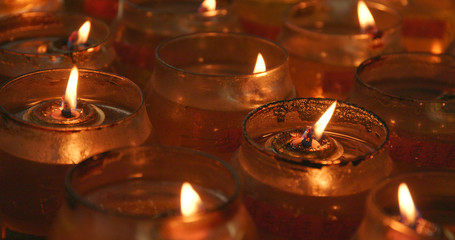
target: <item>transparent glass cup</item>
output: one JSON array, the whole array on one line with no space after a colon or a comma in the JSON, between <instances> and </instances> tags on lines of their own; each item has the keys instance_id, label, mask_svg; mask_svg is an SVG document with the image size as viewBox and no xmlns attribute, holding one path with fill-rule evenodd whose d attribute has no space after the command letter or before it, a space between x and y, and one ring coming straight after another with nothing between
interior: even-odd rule
<instances>
[{"instance_id":1,"label":"transparent glass cup","mask_svg":"<svg viewBox=\"0 0 455 240\"><path fill-rule=\"evenodd\" d=\"M70 68L75 65L81 68L109 71L115 56L115 54L110 33L109 26L103 22L81 15L65 13L39 12L31 12L7 16L0 18L0 83L1 83L23 74L39 70L59 68ZM91 24L91 29L87 46L78 50L69 50L65 49L67 40L73 31L77 31L86 20L90 20Z\"/></svg>"},{"instance_id":2,"label":"transparent glass cup","mask_svg":"<svg viewBox=\"0 0 455 240\"><path fill-rule=\"evenodd\" d=\"M169 0L165 1L157 0L125 0L121 5L121 9L118 19L114 22L113 31L115 35L115 48L118 55L116 63L116 71L122 75L128 77L134 81L143 89L151 77L153 71L155 50L159 43L165 40L176 36L190 33L201 32L215 31L219 32L238 31L235 16L232 11L232 0L218 0L216 10L208 12L200 11L201 0Z\"/></svg>"},{"instance_id":3,"label":"transparent glass cup","mask_svg":"<svg viewBox=\"0 0 455 240\"><path fill-rule=\"evenodd\" d=\"M419 167L428 168L455 168L455 119L454 115L455 107L454 91L455 87L453 80L455 76L455 58L450 56L419 53L402 53L400 54L388 54L368 59L357 68L354 87L349 97L349 101L371 110L383 118L391 129L391 146L390 153L397 166L399 171L409 171Z\"/></svg>"},{"instance_id":4,"label":"transparent glass cup","mask_svg":"<svg viewBox=\"0 0 455 240\"><path fill-rule=\"evenodd\" d=\"M408 240L439 239L452 239L455 235L455 199L455 172L438 170L440 171L419 171L400 175L385 179L379 183L372 189L367 198L365 216L353 239L362 240L397 240L401 239ZM409 189L416 207L420 213L422 218L438 226L440 233L434 233L434 237L430 237L417 232L400 222L400 214L397 195L399 183L406 183Z\"/></svg>"},{"instance_id":5,"label":"transparent glass cup","mask_svg":"<svg viewBox=\"0 0 455 240\"><path fill-rule=\"evenodd\" d=\"M398 12L381 4L373 2L367 2L368 7L375 20L378 31L373 33L361 33L357 12L356 1L305 1L295 5L286 13L283 28L278 40L288 51L291 76L299 97L325 97L345 100L352 87L355 69L361 62L370 57L386 52L400 51L400 16Z\"/></svg>"},{"instance_id":6,"label":"transparent glass cup","mask_svg":"<svg viewBox=\"0 0 455 240\"><path fill-rule=\"evenodd\" d=\"M232 33L197 33L174 38L163 43L157 48L155 71L146 92L147 111L157 131L157 135L161 144L182 146L192 148L213 154L227 161L240 144L241 138L241 122L248 112L261 105L273 101L295 97L295 91L289 76L287 57L286 51L278 45L268 40L248 35ZM262 53L266 66L266 72L253 73L258 53Z\"/></svg>"},{"instance_id":7,"label":"transparent glass cup","mask_svg":"<svg viewBox=\"0 0 455 240\"><path fill-rule=\"evenodd\" d=\"M253 34L274 40L280 32L283 24L283 16L287 9L298 2L300 0L236 0L236 10L238 17L239 23L245 32Z\"/></svg>"},{"instance_id":8,"label":"transparent glass cup","mask_svg":"<svg viewBox=\"0 0 455 240\"><path fill-rule=\"evenodd\" d=\"M72 168L66 178L65 186L67 198L54 223L49 239L55 240L61 239L160 239L256 239L254 226L240 198L238 177L229 165L209 155L191 150L174 147L150 147L123 148L94 156ZM184 182L189 182L200 197L205 209L187 217L180 214L180 188Z\"/></svg>"},{"instance_id":9,"label":"transparent glass cup","mask_svg":"<svg viewBox=\"0 0 455 240\"><path fill-rule=\"evenodd\" d=\"M140 90L132 81L116 75L90 70L79 70L78 99L78 109L82 109L80 117L67 119L53 119L49 117L53 115L51 109L60 107L61 98L65 91L71 69L53 69L40 71L24 75L8 82L0 88L0 192L0 212L2 223L2 237L11 238L27 235L46 236L50 224L64 197L64 174L69 167L90 156L115 148L153 142L152 128L148 117Z\"/></svg>"},{"instance_id":10,"label":"transparent glass cup","mask_svg":"<svg viewBox=\"0 0 455 240\"><path fill-rule=\"evenodd\" d=\"M393 168L391 159L388 155L388 130L384 122L375 115L365 110L344 102L338 101L335 111L324 133L327 144L321 139L322 147L310 152L296 150L286 143L286 136L295 134L302 135L305 128L314 124L334 101L333 99L296 98L289 100L275 102L261 106L248 114L243 124L243 142L233 158L234 167L239 174L244 192L246 205L256 224L261 235L261 239L349 239L355 232L363 216L363 208L367 192L377 181L389 175Z\"/></svg>"}]
</instances>

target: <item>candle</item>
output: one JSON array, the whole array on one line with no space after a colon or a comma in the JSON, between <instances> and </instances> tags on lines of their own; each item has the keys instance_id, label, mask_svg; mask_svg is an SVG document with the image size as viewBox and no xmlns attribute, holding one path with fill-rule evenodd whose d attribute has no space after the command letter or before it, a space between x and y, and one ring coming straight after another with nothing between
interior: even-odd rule
<instances>
[{"instance_id":1,"label":"candle","mask_svg":"<svg viewBox=\"0 0 455 240\"><path fill-rule=\"evenodd\" d=\"M353 91L349 97L349 101L371 110L383 118L391 129L391 156L395 162L398 171L410 171L419 168L453 168L455 164L455 131L454 118L455 104L453 94L455 73L452 66L455 62L454 57L428 54L407 53L378 56L367 60L358 67Z\"/></svg>"},{"instance_id":2,"label":"candle","mask_svg":"<svg viewBox=\"0 0 455 240\"><path fill-rule=\"evenodd\" d=\"M246 32L274 40L281 30L283 19L282 17L287 9L298 2L298 0L270 0L266 1L258 0L236 0L236 9L239 23L241 24L242 29Z\"/></svg>"},{"instance_id":3,"label":"candle","mask_svg":"<svg viewBox=\"0 0 455 240\"><path fill-rule=\"evenodd\" d=\"M244 201L264 239L349 239L359 224L363 213L363 203L367 192L376 181L390 174L392 166L387 150L388 130L384 123L372 113L341 101L335 102L331 99L310 99L282 100L262 106L249 113L243 124L244 140L241 146L234 156L233 163L242 180L245 196ZM314 131L312 142L317 141L317 145L311 144L305 145L302 140L306 131Z\"/></svg>"},{"instance_id":4,"label":"candle","mask_svg":"<svg viewBox=\"0 0 455 240\"><path fill-rule=\"evenodd\" d=\"M73 168L67 177L66 191L68 195L67 201L61 209L53 225L49 239L127 239L190 239L194 240L213 239L256 239L254 225L239 197L239 184L237 176L230 166L214 157L206 154L182 148L149 146L118 149L89 158Z\"/></svg>"},{"instance_id":5,"label":"candle","mask_svg":"<svg viewBox=\"0 0 455 240\"><path fill-rule=\"evenodd\" d=\"M1 83L23 74L39 70L57 68L70 68L74 65L83 68L102 70L109 70L114 59L115 54L110 35L109 27L104 22L79 15L75 15L64 13L38 12L32 12L15 15L7 16L0 18L0 63L0 83ZM77 36L82 37L84 34L86 38L85 43L81 42L76 44L72 41L77 41ZM78 34L80 28L86 21L90 21L90 29L86 29L87 23Z\"/></svg>"},{"instance_id":6,"label":"candle","mask_svg":"<svg viewBox=\"0 0 455 240\"><path fill-rule=\"evenodd\" d=\"M199 33L174 38L165 42L158 47L157 51L155 71L149 85L146 90L149 94L146 98L149 115L153 124L156 128L158 137L161 144L183 146L211 153L228 161L232 154L240 144L241 138L241 123L245 115L251 110L262 104L272 101L295 97L295 91L289 76L286 53L283 48L270 41L252 36L232 33ZM256 66L259 53L263 56L264 63L260 60Z\"/></svg>"},{"instance_id":7,"label":"candle","mask_svg":"<svg viewBox=\"0 0 455 240\"><path fill-rule=\"evenodd\" d=\"M400 49L400 34L399 29L400 17L397 12L381 4L370 2L366 4L362 1L357 2L359 7L348 5L341 6L337 5L337 1L323 2L315 1L311 2L303 2L293 6L285 16L283 30L277 40L291 53L289 58L291 75L297 91L297 95L303 97L326 97L344 100L351 89L353 83L355 67L367 58L385 52L396 51Z\"/></svg>"},{"instance_id":8,"label":"candle","mask_svg":"<svg viewBox=\"0 0 455 240\"><path fill-rule=\"evenodd\" d=\"M455 239L455 221L454 217L455 211L453 208L455 202L454 198L455 172L451 171L422 171L411 173L403 174L388 178L380 182L373 187L367 198L366 209L366 213L362 223L356 233L354 240L361 240L365 239L372 240L378 239L395 240L406 240L439 239L450 240Z\"/></svg>"},{"instance_id":9,"label":"candle","mask_svg":"<svg viewBox=\"0 0 455 240\"><path fill-rule=\"evenodd\" d=\"M68 69L46 70L24 75L9 82L0 88L0 165L2 170L0 174L0 209L2 216L2 232L7 235L13 233L13 236L32 235L45 236L56 211L63 200L63 180L66 169L87 157L114 148L131 145L137 145L150 141L152 131L139 88L126 78L91 70L79 70L79 79L77 87L77 105L75 91L65 93L65 89L77 86L71 81L67 85L70 74L69 68ZM74 69L71 80L77 79Z\"/></svg>"},{"instance_id":10,"label":"candle","mask_svg":"<svg viewBox=\"0 0 455 240\"><path fill-rule=\"evenodd\" d=\"M157 2L153 0L140 1L134 0L124 0L122 6L123 9L113 29L115 37L115 46L118 57L116 63L116 71L120 74L134 80L141 88L145 87L150 79L154 65L154 56L157 45L164 40L180 35L198 32L210 32L214 31L219 32L238 31L232 10L231 1L227 0L218 0L213 4L216 8L211 10L204 6L209 4L202 5L204 1L163 1Z\"/></svg>"}]
</instances>

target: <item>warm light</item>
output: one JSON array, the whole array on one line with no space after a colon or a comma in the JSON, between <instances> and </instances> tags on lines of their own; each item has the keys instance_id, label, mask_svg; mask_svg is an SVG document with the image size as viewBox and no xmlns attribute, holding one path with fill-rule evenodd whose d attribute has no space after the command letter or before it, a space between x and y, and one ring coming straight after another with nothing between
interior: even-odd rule
<instances>
[{"instance_id":1,"label":"warm light","mask_svg":"<svg viewBox=\"0 0 455 240\"><path fill-rule=\"evenodd\" d=\"M181 205L181 211L183 216L190 216L201 210L202 206L202 202L199 196L196 191L192 188L191 184L187 182L186 182L182 184L181 193L181 197L180 201Z\"/></svg>"},{"instance_id":2,"label":"warm light","mask_svg":"<svg viewBox=\"0 0 455 240\"><path fill-rule=\"evenodd\" d=\"M78 70L76 66L75 65L71 71L66 90L64 98L64 102L68 104L68 106L72 111L72 109L76 109L77 105L77 90L78 74Z\"/></svg>"},{"instance_id":3,"label":"warm light","mask_svg":"<svg viewBox=\"0 0 455 240\"><path fill-rule=\"evenodd\" d=\"M204 0L201 5L200 8L203 11L207 12L216 10L216 0Z\"/></svg>"},{"instance_id":4,"label":"warm light","mask_svg":"<svg viewBox=\"0 0 455 240\"><path fill-rule=\"evenodd\" d=\"M414 225L417 219L418 214L412 198L409 190L406 184L402 182L399 186L398 193L398 197L400 212L402 217L402 221L409 226Z\"/></svg>"},{"instance_id":5,"label":"warm light","mask_svg":"<svg viewBox=\"0 0 455 240\"><path fill-rule=\"evenodd\" d=\"M83 25L79 28L77 36L77 41L76 39L75 45L84 44L87 42L89 36L91 25L90 21L87 20Z\"/></svg>"},{"instance_id":6,"label":"warm light","mask_svg":"<svg viewBox=\"0 0 455 240\"><path fill-rule=\"evenodd\" d=\"M441 54L443 51L442 43L441 42L437 40L438 41L433 41L433 43L431 45L431 52L434 54Z\"/></svg>"},{"instance_id":7,"label":"warm light","mask_svg":"<svg viewBox=\"0 0 455 240\"><path fill-rule=\"evenodd\" d=\"M370 33L376 31L376 26L375 21L370 11L367 6L363 0L359 0L357 6L360 29L362 33Z\"/></svg>"},{"instance_id":8,"label":"warm light","mask_svg":"<svg viewBox=\"0 0 455 240\"><path fill-rule=\"evenodd\" d=\"M314 135L316 140L318 140L321 138L324 131L333 114L336 107L336 100L314 125L313 127L314 129Z\"/></svg>"},{"instance_id":9,"label":"warm light","mask_svg":"<svg viewBox=\"0 0 455 240\"><path fill-rule=\"evenodd\" d=\"M265 62L261 53L258 53L257 59L253 73L263 72L267 71L266 70Z\"/></svg>"}]
</instances>

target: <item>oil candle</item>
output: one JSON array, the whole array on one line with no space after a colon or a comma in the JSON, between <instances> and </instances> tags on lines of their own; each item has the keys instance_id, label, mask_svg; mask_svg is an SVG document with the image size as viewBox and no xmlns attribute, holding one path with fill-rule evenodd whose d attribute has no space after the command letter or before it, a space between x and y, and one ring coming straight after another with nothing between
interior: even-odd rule
<instances>
[{"instance_id":1,"label":"oil candle","mask_svg":"<svg viewBox=\"0 0 455 240\"><path fill-rule=\"evenodd\" d=\"M337 101L335 110L322 135L316 132L317 121L335 100L331 99L298 98L270 103L262 106L249 113L243 124L244 141L234 156L234 165L242 180L246 205L264 239L348 239L354 232L360 222L363 212L363 206L367 191L380 179L390 174L393 165L387 153L388 130L383 121L373 114L365 110L344 102ZM308 127L312 125L314 138L319 142L319 146L298 146L294 140L303 138Z\"/></svg>"},{"instance_id":2,"label":"oil candle","mask_svg":"<svg viewBox=\"0 0 455 240\"><path fill-rule=\"evenodd\" d=\"M398 175L384 180L373 187L367 198L365 216L353 239L358 240L368 239L369 240L383 239L392 240L415 240L432 239L451 240L455 239L455 210L453 207L455 204L455 172L440 170L438 171L420 171Z\"/></svg>"},{"instance_id":3,"label":"oil candle","mask_svg":"<svg viewBox=\"0 0 455 240\"><path fill-rule=\"evenodd\" d=\"M157 0L125 0L121 6L122 10L120 13L118 21L113 26L115 38L115 47L118 57L116 62L116 71L122 75L128 77L134 81L143 89L150 79L154 65L155 48L164 40L180 35L198 32L225 32L238 31L236 22L232 10L232 0L186 0L182 1L174 0L163 1ZM211 2L203 7L202 6L205 1Z\"/></svg>"},{"instance_id":4,"label":"oil candle","mask_svg":"<svg viewBox=\"0 0 455 240\"><path fill-rule=\"evenodd\" d=\"M211 239L223 239L256 240L255 227L240 198L238 177L229 165L213 156L187 149L172 147L147 146L149 147L133 147L119 149L91 157L72 168L66 179L66 192L68 196L53 225L49 239L126 239L167 239L171 240L184 239L198 240Z\"/></svg>"},{"instance_id":5,"label":"oil candle","mask_svg":"<svg viewBox=\"0 0 455 240\"><path fill-rule=\"evenodd\" d=\"M20 75L38 70L58 68L70 68L74 65L83 68L102 70L109 70L115 54L110 35L109 27L104 23L98 20L79 15L64 13L38 12L31 12L15 15L6 16L0 19L0 82L4 82ZM89 34L85 43L71 44L68 45L68 39L74 37L80 36L84 33L76 33L86 21L90 22Z\"/></svg>"},{"instance_id":6,"label":"oil candle","mask_svg":"<svg viewBox=\"0 0 455 240\"><path fill-rule=\"evenodd\" d=\"M148 112L154 126L161 144L183 146L211 153L228 161L240 144L241 138L241 122L248 112L257 107L268 102L295 97L295 91L289 75L287 59L287 55L284 49L275 43L255 36L233 33L197 33L174 38L164 42L157 48L156 64L152 79L146 90L148 94L146 98Z\"/></svg>"},{"instance_id":7,"label":"oil candle","mask_svg":"<svg viewBox=\"0 0 455 240\"><path fill-rule=\"evenodd\" d=\"M391 146L390 153L399 171L410 171L419 168L455 168L455 162L455 98L455 85L453 81L455 74L453 67L455 63L455 58L450 56L419 53L403 53L399 54L388 54L368 59L357 68L354 88L349 97L349 101L371 110L383 118L391 129Z\"/></svg>"},{"instance_id":8,"label":"oil candle","mask_svg":"<svg viewBox=\"0 0 455 240\"><path fill-rule=\"evenodd\" d=\"M55 213L63 200L63 182L66 169L82 160L92 155L122 146L137 145L151 141L152 132L151 125L146 112L140 89L128 79L111 74L90 70L79 70L78 93L77 105L64 101L63 102L74 106L66 108L70 115L63 113L65 109L61 107L62 99L70 74L70 69L57 69L40 71L24 75L8 82L0 88L0 169L0 190L0 210L2 222L2 236L30 235L45 236Z\"/></svg>"},{"instance_id":9,"label":"oil candle","mask_svg":"<svg viewBox=\"0 0 455 240\"><path fill-rule=\"evenodd\" d=\"M355 67L366 59L384 52L390 52L400 50L400 14L394 10L378 3L361 1L352 4L340 1L305 1L295 5L286 13L282 32L278 38L279 42L288 50L290 55L289 59L291 76L297 90L297 95L301 97L327 97L344 100L351 89L353 84Z\"/></svg>"}]
</instances>

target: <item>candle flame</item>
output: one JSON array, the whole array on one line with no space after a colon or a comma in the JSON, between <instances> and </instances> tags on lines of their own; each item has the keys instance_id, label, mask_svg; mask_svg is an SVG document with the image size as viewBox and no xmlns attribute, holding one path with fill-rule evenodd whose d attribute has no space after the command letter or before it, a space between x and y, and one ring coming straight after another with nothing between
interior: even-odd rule
<instances>
[{"instance_id":1,"label":"candle flame","mask_svg":"<svg viewBox=\"0 0 455 240\"><path fill-rule=\"evenodd\" d=\"M64 102L67 103L70 109L76 109L77 105L77 92L78 72L78 67L74 66L71 71L66 90L64 98Z\"/></svg>"},{"instance_id":2,"label":"candle flame","mask_svg":"<svg viewBox=\"0 0 455 240\"><path fill-rule=\"evenodd\" d=\"M402 218L402 222L409 226L414 225L417 220L418 214L418 213L409 190L406 184L402 182L399 186L398 193L398 198L400 211Z\"/></svg>"},{"instance_id":3,"label":"candle flame","mask_svg":"<svg viewBox=\"0 0 455 240\"><path fill-rule=\"evenodd\" d=\"M206 12L215 11L216 9L216 0L204 0L201 4L200 8L199 8L202 12Z\"/></svg>"},{"instance_id":4,"label":"candle flame","mask_svg":"<svg viewBox=\"0 0 455 240\"><path fill-rule=\"evenodd\" d=\"M87 42L89 36L91 25L90 21L88 19L79 29L77 35L77 39L75 43L75 45L84 44Z\"/></svg>"},{"instance_id":5,"label":"candle flame","mask_svg":"<svg viewBox=\"0 0 455 240\"><path fill-rule=\"evenodd\" d=\"M254 70L253 69L253 73L257 73L266 71L266 67L264 59L261 53L258 53L258 54Z\"/></svg>"},{"instance_id":6,"label":"candle flame","mask_svg":"<svg viewBox=\"0 0 455 240\"><path fill-rule=\"evenodd\" d=\"M318 140L321 138L324 131L333 114L336 107L336 100L326 111L314 125L313 127L314 129L314 135L316 140Z\"/></svg>"},{"instance_id":7,"label":"candle flame","mask_svg":"<svg viewBox=\"0 0 455 240\"><path fill-rule=\"evenodd\" d=\"M375 21L371 13L366 4L363 0L359 0L357 6L360 29L362 33L371 33L377 31Z\"/></svg>"},{"instance_id":8,"label":"candle flame","mask_svg":"<svg viewBox=\"0 0 455 240\"><path fill-rule=\"evenodd\" d=\"M183 216L190 216L194 214L202 209L202 202L199 196L196 191L192 188L191 184L187 182L184 182L181 189L181 196L180 200L181 208L181 212Z\"/></svg>"}]
</instances>

